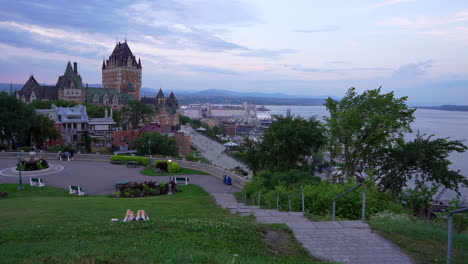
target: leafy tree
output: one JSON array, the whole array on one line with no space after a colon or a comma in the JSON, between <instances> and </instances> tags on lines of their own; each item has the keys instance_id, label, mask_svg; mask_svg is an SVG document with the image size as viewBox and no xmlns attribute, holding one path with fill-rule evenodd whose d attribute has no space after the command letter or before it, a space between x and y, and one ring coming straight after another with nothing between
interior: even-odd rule
<instances>
[{"instance_id":1,"label":"leafy tree","mask_svg":"<svg viewBox=\"0 0 468 264\"><path fill-rule=\"evenodd\" d=\"M201 123L203 122L197 119L191 119L191 123L194 128L198 128L202 126L203 123Z\"/></svg>"},{"instance_id":2,"label":"leafy tree","mask_svg":"<svg viewBox=\"0 0 468 264\"><path fill-rule=\"evenodd\" d=\"M186 124L190 124L191 123L191 119L189 117L182 115L180 115L179 118L180 123L184 125Z\"/></svg>"},{"instance_id":3,"label":"leafy tree","mask_svg":"<svg viewBox=\"0 0 468 264\"><path fill-rule=\"evenodd\" d=\"M321 123L314 118L304 119L301 117L288 116L288 117L277 116L277 121L271 124L269 130L264 134L262 142L257 146L251 145L254 143L249 143L246 158L249 168L254 171L265 169L273 171L287 171L298 168L304 160L305 156L317 151L325 144L326 140L324 133L324 129Z\"/></svg>"},{"instance_id":4,"label":"leafy tree","mask_svg":"<svg viewBox=\"0 0 468 264\"><path fill-rule=\"evenodd\" d=\"M242 160L246 163L248 168L252 171L253 175L257 175L256 174L261 168L261 155L259 155L259 148L258 144L257 144L248 137L244 137L244 144L242 144L239 148L239 152Z\"/></svg>"},{"instance_id":5,"label":"leafy tree","mask_svg":"<svg viewBox=\"0 0 468 264\"><path fill-rule=\"evenodd\" d=\"M130 101L121 109L122 117L122 122L124 125L130 125L134 129L141 127L140 124L147 125L151 121L151 117L154 112L154 110L151 105L143 103L139 101ZM124 129L128 129L126 126Z\"/></svg>"},{"instance_id":6,"label":"leafy tree","mask_svg":"<svg viewBox=\"0 0 468 264\"><path fill-rule=\"evenodd\" d=\"M218 126L214 126L212 129L213 134L215 135L219 135L223 132L221 130Z\"/></svg>"},{"instance_id":7,"label":"leafy tree","mask_svg":"<svg viewBox=\"0 0 468 264\"><path fill-rule=\"evenodd\" d=\"M415 110L410 109L406 104L407 97L395 98L393 92L385 94L381 94L381 87L374 90L369 90L360 95L355 92L355 88L350 88L344 98L340 101L333 100L332 98L328 98L325 105L330 113L330 118L326 118L330 134L333 140L334 140L343 147L345 161L344 168L348 177L356 176L356 174L363 171L363 164L370 163L376 157L375 153L399 141L403 140L403 133L411 131L410 124L414 119L413 114Z\"/></svg>"},{"instance_id":8,"label":"leafy tree","mask_svg":"<svg viewBox=\"0 0 468 264\"><path fill-rule=\"evenodd\" d=\"M94 104L88 103L84 102L86 103L82 103L86 108L86 110L88 117L93 118L101 118L105 116L105 111L107 108L108 115L110 115L110 107L106 106L99 106Z\"/></svg>"},{"instance_id":9,"label":"leafy tree","mask_svg":"<svg viewBox=\"0 0 468 264\"><path fill-rule=\"evenodd\" d=\"M48 138L56 140L60 137L60 134L56 128L55 129L54 123L51 119L46 116L38 114L35 114L35 117L31 121L30 134L32 141L38 146L42 146L45 141Z\"/></svg>"},{"instance_id":10,"label":"leafy tree","mask_svg":"<svg viewBox=\"0 0 468 264\"><path fill-rule=\"evenodd\" d=\"M468 149L462 141L445 138L432 139L433 135L429 136L422 135L418 132L415 139L409 142L399 142L396 146L383 150L374 163L369 164L370 169L373 169L376 176L375 181L382 190L389 190L396 194L400 193L407 184L408 181L413 180L418 188L429 182L435 185L442 185L448 189L457 190L460 184L468 187L468 180L457 171L450 170L448 166L452 163L448 160L449 153L454 152L462 153Z\"/></svg>"},{"instance_id":11,"label":"leafy tree","mask_svg":"<svg viewBox=\"0 0 468 264\"><path fill-rule=\"evenodd\" d=\"M148 154L148 148L152 149L151 150L151 155L155 154L176 156L178 152L177 150L175 138L167 136L157 132L146 132L141 134L138 138L134 140L134 144L139 154ZM150 139L150 145L147 144Z\"/></svg>"},{"instance_id":12,"label":"leafy tree","mask_svg":"<svg viewBox=\"0 0 468 264\"><path fill-rule=\"evenodd\" d=\"M20 101L13 96L9 95L5 92L0 92L0 142L6 142L7 151L11 151L13 143L19 140L25 141L29 147L29 143L24 139L27 139L31 121L34 118L35 114L33 109Z\"/></svg>"},{"instance_id":13,"label":"leafy tree","mask_svg":"<svg viewBox=\"0 0 468 264\"><path fill-rule=\"evenodd\" d=\"M78 103L73 101L69 101L61 100L49 101L35 100L29 104L35 109L49 109L51 108L53 104L60 107L73 107L77 105L78 105Z\"/></svg>"}]
</instances>

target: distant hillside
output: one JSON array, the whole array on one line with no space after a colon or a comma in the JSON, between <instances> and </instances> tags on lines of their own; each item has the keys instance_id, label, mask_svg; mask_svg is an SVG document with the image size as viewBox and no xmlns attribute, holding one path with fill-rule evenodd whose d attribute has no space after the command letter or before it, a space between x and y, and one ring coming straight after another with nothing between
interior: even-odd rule
<instances>
[{"instance_id":1,"label":"distant hillside","mask_svg":"<svg viewBox=\"0 0 468 264\"><path fill-rule=\"evenodd\" d=\"M9 92L10 88L10 83L0 83L0 92L3 91ZM23 86L23 84L12 84L13 88L13 90L18 90L22 88Z\"/></svg>"},{"instance_id":2,"label":"distant hillside","mask_svg":"<svg viewBox=\"0 0 468 264\"><path fill-rule=\"evenodd\" d=\"M436 106L434 107L426 106L418 106L414 108L427 109L431 109L449 111L468 111L468 105L444 105L440 106Z\"/></svg>"}]
</instances>

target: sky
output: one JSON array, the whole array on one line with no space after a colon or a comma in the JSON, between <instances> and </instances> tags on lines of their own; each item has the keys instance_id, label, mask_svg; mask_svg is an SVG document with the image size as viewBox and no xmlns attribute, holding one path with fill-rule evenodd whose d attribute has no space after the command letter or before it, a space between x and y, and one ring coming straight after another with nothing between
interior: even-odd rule
<instances>
[{"instance_id":1,"label":"sky","mask_svg":"<svg viewBox=\"0 0 468 264\"><path fill-rule=\"evenodd\" d=\"M100 84L102 60L109 57L117 42L127 41L134 55L143 62L143 87L176 91L215 89L249 92L278 93L311 96L343 96L349 87L355 87L360 91L382 87L385 92L394 91L397 96L408 96L408 103L429 105L448 104L468 104L468 4L467 0L378 0L374 1L260 0L124 0L102 1L92 0L66 1L0 0L0 82L25 83L31 74L41 83L54 84L63 73L68 61L76 61L84 83Z\"/></svg>"}]
</instances>

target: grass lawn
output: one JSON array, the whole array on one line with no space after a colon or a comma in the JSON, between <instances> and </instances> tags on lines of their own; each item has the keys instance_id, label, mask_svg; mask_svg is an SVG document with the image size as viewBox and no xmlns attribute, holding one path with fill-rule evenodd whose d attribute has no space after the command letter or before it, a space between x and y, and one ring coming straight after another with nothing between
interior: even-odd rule
<instances>
[{"instance_id":1,"label":"grass lawn","mask_svg":"<svg viewBox=\"0 0 468 264\"><path fill-rule=\"evenodd\" d=\"M215 204L213 198L197 185L179 186L182 192L172 196L162 196L138 198L109 198L105 196L77 196L69 195L66 190L47 186L40 188L26 186L26 190L20 192L16 191L17 184L0 184L0 191L8 192L8 197L0 198L0 263L310 263L316 260L297 244L289 230L282 225L265 225L256 223L253 218L232 215ZM119 222L110 222L111 217L122 219L127 208L134 210L145 209L152 220L125 223Z\"/></svg>"},{"instance_id":2,"label":"grass lawn","mask_svg":"<svg viewBox=\"0 0 468 264\"><path fill-rule=\"evenodd\" d=\"M210 174L202 171L187 168L181 167L181 171L176 173L170 173L172 174L166 173L157 173L153 172L153 169L148 167L146 167L141 171L140 172L141 174L149 176L160 176L179 175L208 175Z\"/></svg>"},{"instance_id":3,"label":"grass lawn","mask_svg":"<svg viewBox=\"0 0 468 264\"><path fill-rule=\"evenodd\" d=\"M430 263L447 263L446 257L447 255L447 228L443 229L429 222L417 223L405 221L368 221L369 225L377 232L391 241L412 257L419 263L423 264ZM453 263L467 263L468 257L468 234L454 234L453 241Z\"/></svg>"}]
</instances>

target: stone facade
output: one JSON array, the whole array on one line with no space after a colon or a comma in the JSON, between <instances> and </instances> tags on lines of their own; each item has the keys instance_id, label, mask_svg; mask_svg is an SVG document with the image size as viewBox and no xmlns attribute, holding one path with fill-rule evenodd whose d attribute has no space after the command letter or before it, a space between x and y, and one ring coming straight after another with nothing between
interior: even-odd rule
<instances>
[{"instance_id":1,"label":"stone facade","mask_svg":"<svg viewBox=\"0 0 468 264\"><path fill-rule=\"evenodd\" d=\"M122 43L118 42L115 47L113 52L107 60L103 61L102 70L102 83L104 88L110 89L114 89L119 93L123 93L133 95L136 100L140 100L140 92L142 81L142 71L141 60L136 61L136 57L132 53L126 41Z\"/></svg>"},{"instance_id":2,"label":"stone facade","mask_svg":"<svg viewBox=\"0 0 468 264\"><path fill-rule=\"evenodd\" d=\"M160 89L156 97L145 97L141 98L141 101L146 104L150 104L154 106L155 113L152 120L152 123L157 124L161 126L167 126L176 127L179 123L179 104L174 94L171 92L170 96L167 99L165 96L161 89Z\"/></svg>"},{"instance_id":3,"label":"stone facade","mask_svg":"<svg viewBox=\"0 0 468 264\"><path fill-rule=\"evenodd\" d=\"M109 106L113 108L118 108L129 101L134 100L133 94L121 93L114 89L96 88L87 86L83 87L82 79L78 71L78 65L75 61L73 69L70 62L68 61L64 74L58 78L58 80L55 86L40 85L32 75L30 77L24 86L20 90L16 92L16 97L24 102L28 103L37 100L57 100L74 101L79 103L86 102L102 106Z\"/></svg>"}]
</instances>

